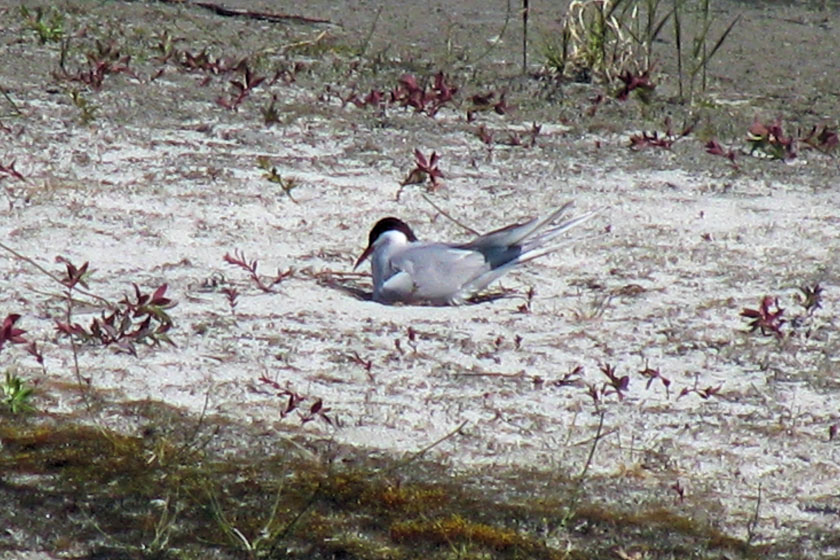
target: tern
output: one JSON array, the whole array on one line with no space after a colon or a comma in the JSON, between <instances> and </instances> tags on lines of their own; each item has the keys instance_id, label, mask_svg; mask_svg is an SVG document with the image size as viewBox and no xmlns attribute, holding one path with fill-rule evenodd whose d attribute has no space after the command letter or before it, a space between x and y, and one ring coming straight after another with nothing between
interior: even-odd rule
<instances>
[{"instance_id":1,"label":"tern","mask_svg":"<svg viewBox=\"0 0 840 560\"><path fill-rule=\"evenodd\" d=\"M406 223L396 217L387 217L378 221L370 232L368 246L355 263L354 270L370 256L373 284L373 301L385 304L461 305L495 280L516 267L557 250L558 246L546 247L547 243L573 227L580 224L598 212L593 212L560 222L560 218L574 203L569 202L545 217L531 219L523 223L510 225L484 234L465 244L455 244L420 241Z\"/></svg>"}]
</instances>

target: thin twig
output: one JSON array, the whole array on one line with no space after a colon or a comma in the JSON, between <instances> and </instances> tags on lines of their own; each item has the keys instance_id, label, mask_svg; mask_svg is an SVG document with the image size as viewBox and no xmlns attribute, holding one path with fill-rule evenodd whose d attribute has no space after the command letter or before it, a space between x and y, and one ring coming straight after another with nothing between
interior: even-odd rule
<instances>
[{"instance_id":1,"label":"thin twig","mask_svg":"<svg viewBox=\"0 0 840 560\"><path fill-rule=\"evenodd\" d=\"M523 20L523 32L522 55L522 71L523 75L527 73L527 46L528 40L527 36L528 28L529 4L529 0L523 0L522 18Z\"/></svg>"},{"instance_id":2,"label":"thin twig","mask_svg":"<svg viewBox=\"0 0 840 560\"><path fill-rule=\"evenodd\" d=\"M275 22L293 21L300 23L319 23L332 24L331 20L288 14L264 12L242 9L230 8L211 2L195 2L186 2L187 5L195 6L209 10L220 16L231 17L243 17L253 19ZM184 0L159 0L160 2L168 4L185 4Z\"/></svg>"},{"instance_id":3,"label":"thin twig","mask_svg":"<svg viewBox=\"0 0 840 560\"><path fill-rule=\"evenodd\" d=\"M360 56L364 56L366 53L371 43L372 38L374 34L384 7L383 5L380 5L376 13L370 28L365 38L361 51Z\"/></svg>"},{"instance_id":4,"label":"thin twig","mask_svg":"<svg viewBox=\"0 0 840 560\"><path fill-rule=\"evenodd\" d=\"M450 215L450 214L441 208L428 197L426 195L422 195L425 201L429 204L445 217L460 227L464 229L470 233L474 235L480 235L478 231L464 224Z\"/></svg>"},{"instance_id":5,"label":"thin twig","mask_svg":"<svg viewBox=\"0 0 840 560\"><path fill-rule=\"evenodd\" d=\"M60 277L51 272L38 263L33 259L18 252L2 243L0 243L0 248L10 253L19 259L30 264L56 282L64 286L66 286ZM110 307L112 305L110 301L98 295L79 288L75 286L74 290L79 293L97 300Z\"/></svg>"},{"instance_id":6,"label":"thin twig","mask_svg":"<svg viewBox=\"0 0 840 560\"><path fill-rule=\"evenodd\" d=\"M385 474L389 474L407 465L421 457L426 453L443 442L459 433L468 423L469 421L465 420L456 428L442 437L421 449L407 458L397 463L385 471Z\"/></svg>"},{"instance_id":7,"label":"thin twig","mask_svg":"<svg viewBox=\"0 0 840 560\"><path fill-rule=\"evenodd\" d=\"M36 288L31 285L27 284L26 286L27 290L33 293L52 298L61 299L63 300L67 298L67 295L40 289ZM74 298L72 300L75 305L80 306L89 306L99 310L92 302L85 300Z\"/></svg>"},{"instance_id":8,"label":"thin twig","mask_svg":"<svg viewBox=\"0 0 840 560\"><path fill-rule=\"evenodd\" d=\"M12 107L13 110L16 115L21 115L22 112L17 105L10 96L6 89L0 86L0 92Z\"/></svg>"},{"instance_id":9,"label":"thin twig","mask_svg":"<svg viewBox=\"0 0 840 560\"><path fill-rule=\"evenodd\" d=\"M0 243L0 247L13 255L19 259L29 263L40 271L48 276L52 279L59 283L62 283L59 277L55 275L39 264L31 258L24 255L18 252L2 243Z\"/></svg>"},{"instance_id":10,"label":"thin twig","mask_svg":"<svg viewBox=\"0 0 840 560\"><path fill-rule=\"evenodd\" d=\"M753 516L747 524L747 545L751 544L755 536L755 530L759 522L759 514L761 503L762 498L761 493L761 483L759 483L755 509Z\"/></svg>"},{"instance_id":11,"label":"thin twig","mask_svg":"<svg viewBox=\"0 0 840 560\"><path fill-rule=\"evenodd\" d=\"M582 491L583 483L587 475L592 462L597 445L600 440L603 436L602 434L605 412L601 411L599 414L599 422L595 435L592 439L592 444L587 459L583 468L575 483L575 486L565 514L561 522L561 526L566 526L570 520L574 517L576 507Z\"/></svg>"},{"instance_id":12,"label":"thin twig","mask_svg":"<svg viewBox=\"0 0 840 560\"><path fill-rule=\"evenodd\" d=\"M77 383L80 394L88 412L92 414L92 404L89 398L89 393L90 385L85 383L80 371L78 355L78 345L74 337L70 336L70 342L72 351L73 363L73 370ZM73 307L73 301L72 294L73 288L68 286L66 292L66 298L67 304L65 320L67 325L72 325ZM104 435L105 431L97 422L97 426Z\"/></svg>"},{"instance_id":13,"label":"thin twig","mask_svg":"<svg viewBox=\"0 0 840 560\"><path fill-rule=\"evenodd\" d=\"M214 387L211 385L207 390L202 408L194 429L191 435L185 439L185 440L174 455L174 460L177 460L185 451L191 447L198 449L207 445L216 434L217 430L216 429L212 435L199 446L192 446L198 439L199 433L204 423L209 403L210 396Z\"/></svg>"},{"instance_id":14,"label":"thin twig","mask_svg":"<svg viewBox=\"0 0 840 560\"><path fill-rule=\"evenodd\" d=\"M268 557L272 556L278 544L282 542L291 531L297 523L303 516L316 502L322 490L322 484L320 481L305 505L301 509L290 521L283 530L277 537L269 550Z\"/></svg>"},{"instance_id":15,"label":"thin twig","mask_svg":"<svg viewBox=\"0 0 840 560\"><path fill-rule=\"evenodd\" d=\"M304 40L282 46L282 47L276 51L280 53L285 53L292 49L298 49L298 48L316 45L327 35L327 31L325 30L317 35L314 39ZM292 198L288 191L286 191L290 199Z\"/></svg>"},{"instance_id":16,"label":"thin twig","mask_svg":"<svg viewBox=\"0 0 840 560\"><path fill-rule=\"evenodd\" d=\"M524 378L525 374L524 370L514 373L492 372L458 372L451 374L460 377L494 377L499 378L522 379Z\"/></svg>"},{"instance_id":17,"label":"thin twig","mask_svg":"<svg viewBox=\"0 0 840 560\"><path fill-rule=\"evenodd\" d=\"M604 433L599 433L594 436L578 442L567 444L571 447L586 445L597 442L598 439L603 439L612 434L618 432L618 428L615 428Z\"/></svg>"},{"instance_id":18,"label":"thin twig","mask_svg":"<svg viewBox=\"0 0 840 560\"><path fill-rule=\"evenodd\" d=\"M483 59L501 43L509 22L512 11L511 4L511 0L508 0L505 18L502 28L498 36L498 41L492 41L486 49L471 62L474 66Z\"/></svg>"}]
</instances>

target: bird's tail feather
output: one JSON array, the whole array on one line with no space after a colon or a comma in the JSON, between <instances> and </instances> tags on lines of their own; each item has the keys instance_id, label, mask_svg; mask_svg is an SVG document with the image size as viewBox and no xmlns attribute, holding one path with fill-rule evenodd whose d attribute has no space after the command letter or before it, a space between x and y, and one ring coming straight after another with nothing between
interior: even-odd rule
<instances>
[{"instance_id":1,"label":"bird's tail feather","mask_svg":"<svg viewBox=\"0 0 840 560\"><path fill-rule=\"evenodd\" d=\"M556 251L563 247L563 243L547 247L545 244L568 230L581 224L600 213L604 209L602 208L566 221L551 228L528 240L527 235L519 240L526 239L526 241L522 246L522 251L518 257L480 276L464 287L463 292L474 292L479 291L506 273L512 268L521 264L541 257ZM549 224L570 207L572 203L568 203L543 220L539 221L539 227L530 230L529 235L537 231L543 226Z\"/></svg>"},{"instance_id":2,"label":"bird's tail feather","mask_svg":"<svg viewBox=\"0 0 840 560\"><path fill-rule=\"evenodd\" d=\"M522 245L522 252L517 260L520 263L527 262L555 251L562 247L562 244L546 248L546 244L563 233L585 222L601 212L601 208L566 221L543 232L525 241Z\"/></svg>"}]
</instances>

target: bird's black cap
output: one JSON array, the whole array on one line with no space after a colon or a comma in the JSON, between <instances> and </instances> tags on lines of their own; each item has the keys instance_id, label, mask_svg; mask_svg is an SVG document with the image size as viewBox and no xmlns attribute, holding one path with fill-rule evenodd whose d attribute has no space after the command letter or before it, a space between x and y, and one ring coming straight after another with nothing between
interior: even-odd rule
<instances>
[{"instance_id":1,"label":"bird's black cap","mask_svg":"<svg viewBox=\"0 0 840 560\"><path fill-rule=\"evenodd\" d=\"M394 217L387 217L378 221L371 230L369 236L369 242L367 247L363 253L355 263L354 270L372 253L375 242L381 235L389 231L398 231L404 234L409 242L417 242L417 238L411 229L406 223L399 219Z\"/></svg>"}]
</instances>

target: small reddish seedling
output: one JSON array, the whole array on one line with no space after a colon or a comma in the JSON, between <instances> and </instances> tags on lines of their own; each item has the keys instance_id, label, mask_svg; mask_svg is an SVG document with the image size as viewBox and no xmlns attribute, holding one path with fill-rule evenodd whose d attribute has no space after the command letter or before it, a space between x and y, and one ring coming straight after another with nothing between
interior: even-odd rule
<instances>
[{"instance_id":1,"label":"small reddish seedling","mask_svg":"<svg viewBox=\"0 0 840 560\"><path fill-rule=\"evenodd\" d=\"M232 257L229 252L224 255L223 260L227 263L243 269L249 273L250 277L259 290L268 293L274 292L274 287L287 278L293 275L294 270L290 268L286 271L282 273L278 268L277 275L273 278L269 279L267 284L258 273L258 260L248 261L242 251L235 249Z\"/></svg>"},{"instance_id":2,"label":"small reddish seedling","mask_svg":"<svg viewBox=\"0 0 840 560\"><path fill-rule=\"evenodd\" d=\"M467 109L466 116L468 122L472 122L477 118L477 114L481 112L487 112L492 111L499 115L505 115L515 108L506 102L506 92L501 92L497 102L495 99L496 92L491 92L473 95L470 99L471 106Z\"/></svg>"},{"instance_id":3,"label":"small reddish seedling","mask_svg":"<svg viewBox=\"0 0 840 560\"><path fill-rule=\"evenodd\" d=\"M275 396L285 399L285 404L280 411L281 418L284 418L294 411L298 409L300 404L308 398L286 387L283 387L275 381L264 375L258 379L263 383L268 385L276 391ZM310 407L307 413L298 413L302 424L320 418L330 425L334 425L334 421L326 414L332 409L323 406L323 400L318 397Z\"/></svg>"},{"instance_id":4,"label":"small reddish seedling","mask_svg":"<svg viewBox=\"0 0 840 560\"><path fill-rule=\"evenodd\" d=\"M597 111L604 102L605 102L606 98L603 94L599 94L588 100L590 101L590 105L586 112L587 116L594 117Z\"/></svg>"},{"instance_id":5,"label":"small reddish seedling","mask_svg":"<svg viewBox=\"0 0 840 560\"><path fill-rule=\"evenodd\" d=\"M88 288L86 280L89 275L88 269L89 265L89 262L85 262L81 267L77 267L64 257L58 256L55 261L64 263L66 268L64 278L61 279L61 283L71 290L78 285L80 285L86 289Z\"/></svg>"},{"instance_id":6,"label":"small reddish seedling","mask_svg":"<svg viewBox=\"0 0 840 560\"><path fill-rule=\"evenodd\" d=\"M95 51L87 52L86 57L88 67L73 74L66 71L62 64L63 77L68 80L81 82L97 91L101 89L107 75L120 73L137 78L129 66L131 57L127 55L121 55L113 43L103 43L97 40Z\"/></svg>"},{"instance_id":7,"label":"small reddish seedling","mask_svg":"<svg viewBox=\"0 0 840 560\"><path fill-rule=\"evenodd\" d=\"M458 88L448 83L443 72L439 72L434 76L432 85L429 89L419 84L415 76L410 74L404 74L398 81L398 86L390 92L391 102L403 107L409 107L433 117L443 105L453 100Z\"/></svg>"},{"instance_id":8,"label":"small reddish seedling","mask_svg":"<svg viewBox=\"0 0 840 560\"><path fill-rule=\"evenodd\" d=\"M366 372L368 379L372 382L375 380L372 374L372 367L373 363L371 359L365 360L358 354L355 350L352 354L348 355L348 359L353 363L358 365ZM400 350L399 345L399 341L397 338L396 343L398 350Z\"/></svg>"},{"instance_id":9,"label":"small reddish seedling","mask_svg":"<svg viewBox=\"0 0 840 560\"><path fill-rule=\"evenodd\" d=\"M531 128L526 133L529 138L527 143L523 141L522 137L518 131L511 131L506 142L505 143L510 146L521 146L534 147L536 144L536 140L541 130L541 126L533 122Z\"/></svg>"},{"instance_id":10,"label":"small reddish seedling","mask_svg":"<svg viewBox=\"0 0 840 560\"><path fill-rule=\"evenodd\" d=\"M677 398L677 399L681 398L686 395L692 393L697 394L702 400L707 400L713 396L718 395L723 385L719 385L715 387L709 386L703 389L698 389L695 382L695 387L691 388L683 388Z\"/></svg>"},{"instance_id":11,"label":"small reddish seedling","mask_svg":"<svg viewBox=\"0 0 840 560\"><path fill-rule=\"evenodd\" d=\"M327 414L332 409L328 407L324 407L322 399L319 398L310 406L308 414L301 415L301 425L314 420L320 418L330 425L333 425L333 421Z\"/></svg>"},{"instance_id":12,"label":"small reddish seedling","mask_svg":"<svg viewBox=\"0 0 840 560\"><path fill-rule=\"evenodd\" d=\"M408 343L411 347L415 355L418 353L417 333L412 326L408 326L407 333Z\"/></svg>"},{"instance_id":13,"label":"small reddish seedling","mask_svg":"<svg viewBox=\"0 0 840 560\"><path fill-rule=\"evenodd\" d=\"M235 309L238 303L238 299L239 293L235 288L231 287L226 287L221 290L223 294L225 294L227 301L232 314L235 314Z\"/></svg>"},{"instance_id":14,"label":"small reddish seedling","mask_svg":"<svg viewBox=\"0 0 840 560\"><path fill-rule=\"evenodd\" d=\"M608 386L612 388L618 397L619 400L623 400L624 396L624 392L628 390L630 379L628 375L621 376L619 377L616 373L616 368L606 363L600 365L600 371L609 379L604 384L601 391L603 396L607 396L612 393L607 390Z\"/></svg>"},{"instance_id":15,"label":"small reddish seedling","mask_svg":"<svg viewBox=\"0 0 840 560\"><path fill-rule=\"evenodd\" d=\"M415 159L415 166L406 178L401 184L403 186L423 183L428 179L430 182L430 190L435 191L439 189L441 185L440 179L444 177L438 166L439 157L434 150L428 159L422 154L419 149L415 149L414 153Z\"/></svg>"},{"instance_id":16,"label":"small reddish seedling","mask_svg":"<svg viewBox=\"0 0 840 560\"><path fill-rule=\"evenodd\" d=\"M530 314L532 311L532 306L533 302L536 292L533 286L530 285L525 297L525 302L519 306L518 305L517 312L525 314Z\"/></svg>"},{"instance_id":17,"label":"small reddish seedling","mask_svg":"<svg viewBox=\"0 0 840 560\"><path fill-rule=\"evenodd\" d=\"M587 389L587 393L592 400L596 410L600 409L601 392L595 384L587 383L586 385Z\"/></svg>"},{"instance_id":18,"label":"small reddish seedling","mask_svg":"<svg viewBox=\"0 0 840 560\"><path fill-rule=\"evenodd\" d=\"M286 399L286 405L281 409L280 414L281 418L285 418L290 413L295 410L305 397L295 392L288 388L283 387L275 381L264 375L258 379L263 383L268 385L277 392L276 392L275 396Z\"/></svg>"},{"instance_id":19,"label":"small reddish seedling","mask_svg":"<svg viewBox=\"0 0 840 560\"><path fill-rule=\"evenodd\" d=\"M831 128L825 125L813 126L809 133L799 139L800 141L807 146L823 153L828 154L834 151L840 143L840 139L836 128Z\"/></svg>"},{"instance_id":20,"label":"small reddish seedling","mask_svg":"<svg viewBox=\"0 0 840 560\"><path fill-rule=\"evenodd\" d=\"M361 108L368 107L380 107L384 105L387 98L386 94L380 90L372 89L365 97L360 99L357 94L353 93L347 97L342 99L342 106L351 103L357 107Z\"/></svg>"},{"instance_id":21,"label":"small reddish seedling","mask_svg":"<svg viewBox=\"0 0 840 560\"><path fill-rule=\"evenodd\" d=\"M0 326L0 349L1 351L5 343L16 344L23 344L28 341L22 336L27 332L14 326L21 316L18 314L9 314L3 321L2 326Z\"/></svg>"},{"instance_id":22,"label":"small reddish seedling","mask_svg":"<svg viewBox=\"0 0 840 560\"><path fill-rule=\"evenodd\" d=\"M681 484L679 480L676 480L670 488L677 494L679 502L683 502L685 497L685 488Z\"/></svg>"},{"instance_id":23,"label":"small reddish seedling","mask_svg":"<svg viewBox=\"0 0 840 560\"><path fill-rule=\"evenodd\" d=\"M43 353L39 350L37 345L34 340L27 345L26 349L27 353L31 355L41 366L44 366L44 358Z\"/></svg>"},{"instance_id":24,"label":"small reddish seedling","mask_svg":"<svg viewBox=\"0 0 840 560\"><path fill-rule=\"evenodd\" d=\"M405 107L412 107L418 112L424 111L426 107L427 99L425 88L420 86L414 76L410 74L405 74L398 79L398 85L391 93L392 102L396 102Z\"/></svg>"},{"instance_id":25,"label":"small reddish seedling","mask_svg":"<svg viewBox=\"0 0 840 560\"><path fill-rule=\"evenodd\" d=\"M744 308L739 315L749 320L749 328L751 332L759 331L762 335L767 336L773 335L780 339L783 337L782 328L786 321L782 317L784 310L778 306L778 299L771 296L764 296L758 309Z\"/></svg>"},{"instance_id":26,"label":"small reddish seedling","mask_svg":"<svg viewBox=\"0 0 840 560\"><path fill-rule=\"evenodd\" d=\"M405 108L413 108L416 112L434 116L442 106L454 100L458 88L450 84L443 72L439 72L433 77L431 86L422 85L413 74L404 74L399 78L397 86L387 92L377 89L371 89L367 95L361 98L356 93L352 93L346 97L339 96L343 106L351 103L359 108L368 107L380 108L387 103Z\"/></svg>"},{"instance_id":27,"label":"small reddish seedling","mask_svg":"<svg viewBox=\"0 0 840 560\"><path fill-rule=\"evenodd\" d=\"M750 154L757 152L774 159L785 160L789 160L796 157L796 140L791 136L786 136L783 131L781 119L777 118L773 123L766 125L756 119L748 129L747 140L750 146Z\"/></svg>"},{"instance_id":28,"label":"small reddish seedling","mask_svg":"<svg viewBox=\"0 0 840 560\"><path fill-rule=\"evenodd\" d=\"M693 131L694 124L686 124L680 132L676 132L672 130L670 118L665 118L665 131L661 137L656 131L650 133L643 130L640 134L631 136L630 141L630 149L639 150L650 147L664 148L670 150L673 144L678 140L687 136Z\"/></svg>"},{"instance_id":29,"label":"small reddish seedling","mask_svg":"<svg viewBox=\"0 0 840 560\"><path fill-rule=\"evenodd\" d=\"M355 350L352 354L348 355L349 360L354 363L362 367L366 372L370 372L372 368L372 360L364 360Z\"/></svg>"},{"instance_id":30,"label":"small reddish seedling","mask_svg":"<svg viewBox=\"0 0 840 560\"><path fill-rule=\"evenodd\" d=\"M493 133L487 129L485 125L481 124L476 131L476 135L484 144L488 146L492 146L493 142Z\"/></svg>"},{"instance_id":31,"label":"small reddish seedling","mask_svg":"<svg viewBox=\"0 0 840 560\"><path fill-rule=\"evenodd\" d=\"M119 349L136 356L135 343L145 343L151 345L158 345L163 342L176 346L167 334L174 324L166 311L177 304L165 296L167 285L163 284L151 294L143 294L135 283L134 285L135 298L133 300L126 296L107 314L103 311L100 317L92 319L90 326L86 328L79 324L56 321L56 329L62 334L79 340L84 343L96 343L106 346L113 345ZM72 276L71 281L78 283L79 274L87 267L83 266L73 274L69 269L68 274Z\"/></svg>"},{"instance_id":32,"label":"small reddish seedling","mask_svg":"<svg viewBox=\"0 0 840 560\"><path fill-rule=\"evenodd\" d=\"M626 101L632 91L636 91L640 99L645 103L649 102L650 97L656 86L650 80L650 69L637 76L628 70L618 77L625 85L617 92L615 97L621 101Z\"/></svg>"},{"instance_id":33,"label":"small reddish seedling","mask_svg":"<svg viewBox=\"0 0 840 560\"><path fill-rule=\"evenodd\" d=\"M189 71L197 70L211 74L216 75L228 72L233 69L222 58L215 58L207 52L206 48L199 53L194 54L186 50L182 51L182 56L178 62L181 67Z\"/></svg>"},{"instance_id":34,"label":"small reddish seedling","mask_svg":"<svg viewBox=\"0 0 840 560\"><path fill-rule=\"evenodd\" d=\"M662 376L658 369L650 368L646 362L645 369L638 371L642 376L648 378L646 385L646 389L649 389L653 382L658 379L666 389L666 397L669 397L669 390L671 382L669 379Z\"/></svg>"},{"instance_id":35,"label":"small reddish seedling","mask_svg":"<svg viewBox=\"0 0 840 560\"><path fill-rule=\"evenodd\" d=\"M736 152L731 148L727 150L719 143L713 139L706 143L705 148L706 148L706 152L712 155L723 157L729 160L730 164L735 170L740 169L736 162Z\"/></svg>"},{"instance_id":36,"label":"small reddish seedling","mask_svg":"<svg viewBox=\"0 0 840 560\"><path fill-rule=\"evenodd\" d=\"M247 60L243 59L234 68L234 70L242 72L242 78L238 80L230 80L230 84L234 91L232 95L228 97L221 97L217 98L217 104L229 110L237 110L240 104L250 95L253 90L265 81L265 77L257 76L249 67Z\"/></svg>"},{"instance_id":37,"label":"small reddish seedling","mask_svg":"<svg viewBox=\"0 0 840 560\"><path fill-rule=\"evenodd\" d=\"M809 315L813 315L816 310L822 308L822 295L823 289L818 282L813 287L809 286L799 287L800 293L797 298L801 306L805 308L806 313Z\"/></svg>"}]
</instances>

